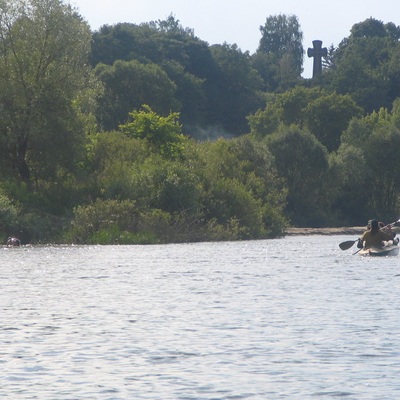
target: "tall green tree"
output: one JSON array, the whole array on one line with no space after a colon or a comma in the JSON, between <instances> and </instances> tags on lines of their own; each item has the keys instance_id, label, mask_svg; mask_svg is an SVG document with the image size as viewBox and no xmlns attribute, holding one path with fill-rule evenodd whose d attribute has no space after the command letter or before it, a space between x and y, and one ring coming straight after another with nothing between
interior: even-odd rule
<instances>
[{"instance_id":1,"label":"tall green tree","mask_svg":"<svg viewBox=\"0 0 400 400\"><path fill-rule=\"evenodd\" d=\"M262 35L257 52L265 54L264 61L271 66L263 71L269 73L273 72L273 65L275 68L275 77L272 73L270 76L264 75L263 79L270 82L270 86L273 81L278 82L281 87L287 87L294 84L300 77L303 70L303 62L304 50L302 42L303 36L298 18L294 15L279 14L267 17L265 24L259 27Z\"/></svg>"},{"instance_id":2,"label":"tall green tree","mask_svg":"<svg viewBox=\"0 0 400 400\"><path fill-rule=\"evenodd\" d=\"M163 62L174 61L180 63L186 71L200 78L208 77L213 67L213 62L207 42L201 40L195 36L193 30L182 26L179 21L170 15L165 21L155 21L138 25L127 23L120 23L112 26L104 25L97 31L93 33L93 42L91 58L91 62L94 67L99 63L111 65L118 60L137 60L141 62L152 62L161 66Z\"/></svg>"},{"instance_id":3,"label":"tall green tree","mask_svg":"<svg viewBox=\"0 0 400 400\"><path fill-rule=\"evenodd\" d=\"M207 115L207 94L204 85L204 80L186 71L180 63L173 61L163 62L162 68L167 74L169 78L176 86L175 99L181 104L180 115L180 119L184 128L185 133L193 133L193 129L195 129L199 126L204 126Z\"/></svg>"},{"instance_id":4,"label":"tall green tree","mask_svg":"<svg viewBox=\"0 0 400 400\"><path fill-rule=\"evenodd\" d=\"M390 129L382 128L376 130L369 139L364 152L366 159L371 170L371 177L369 189L369 196L371 208L377 215L381 215L387 218L397 213L398 209L400 189L400 165L398 162L398 150L400 147L400 130L392 126Z\"/></svg>"},{"instance_id":5,"label":"tall green tree","mask_svg":"<svg viewBox=\"0 0 400 400\"><path fill-rule=\"evenodd\" d=\"M329 196L332 202L332 214L335 219L335 223L341 226L359 226L372 215L370 212L368 194L369 193L368 184L370 177L370 171L363 152L358 145L351 145L347 144L340 147L337 152L334 152L329 155Z\"/></svg>"},{"instance_id":6,"label":"tall green tree","mask_svg":"<svg viewBox=\"0 0 400 400\"><path fill-rule=\"evenodd\" d=\"M1 0L0 5L0 138L1 165L17 176L30 187L41 179L53 179L62 170L74 170L84 138L84 125L80 117L82 93L91 86L91 77L88 62L91 38L90 28L71 6L57 0Z\"/></svg>"},{"instance_id":7,"label":"tall green tree","mask_svg":"<svg viewBox=\"0 0 400 400\"><path fill-rule=\"evenodd\" d=\"M229 45L226 42L222 45L215 45L211 47L211 52L218 68L218 74L219 78L216 82L214 95L209 98L210 108L215 116L215 122L221 126L226 132L236 135L243 134L248 132L248 125L246 116L261 107L263 103L260 88L262 84L262 79L256 70L252 67L250 57L248 52L242 52L237 45Z\"/></svg>"},{"instance_id":8,"label":"tall green tree","mask_svg":"<svg viewBox=\"0 0 400 400\"><path fill-rule=\"evenodd\" d=\"M288 125L296 124L303 128L305 115L304 112L308 104L322 95L322 89L318 87L310 88L306 88L302 86L298 86L293 89L285 92L281 94L277 94L268 101L264 109L260 109L253 115L248 116L251 132L257 136L261 137L275 132L281 124Z\"/></svg>"},{"instance_id":9,"label":"tall green tree","mask_svg":"<svg viewBox=\"0 0 400 400\"><path fill-rule=\"evenodd\" d=\"M134 109L139 109L143 104L147 104L160 114L167 114L171 111L179 111L180 105L175 97L176 85L169 78L162 68L153 63L144 64L134 60L128 61L118 60L112 65L98 64L94 70L96 75L104 85L104 92L99 100L98 117L100 123L103 129L108 130L117 129L119 125L125 122L128 118L128 114Z\"/></svg>"},{"instance_id":10,"label":"tall green tree","mask_svg":"<svg viewBox=\"0 0 400 400\"><path fill-rule=\"evenodd\" d=\"M249 132L245 116L262 105L260 92L263 88L263 82L257 70L253 67L251 58L248 52L242 52L235 44L209 45L195 36L193 30L184 27L171 15L165 20L140 25L126 24L118 24L112 27L106 25L94 34L92 61L94 65L104 64L113 65L117 62L117 58L126 62L135 60L146 65L152 63L162 69L176 86L175 97L181 104L180 113L185 132L194 136L199 135L206 129L218 127L219 131L235 135ZM137 86L145 85L153 79L143 82L139 76L134 79ZM123 87L115 86L115 93L124 97ZM160 111L151 101L145 102ZM111 109L114 103L113 99L106 109ZM176 107L171 110L177 111Z\"/></svg>"},{"instance_id":11,"label":"tall green tree","mask_svg":"<svg viewBox=\"0 0 400 400\"><path fill-rule=\"evenodd\" d=\"M266 140L269 150L275 158L276 167L282 177L286 180L288 191L286 214L290 219L292 223L298 226L321 226L327 223L329 216L329 198L325 189L329 170L328 155L325 147L310 133L299 129L298 127L293 126L291 127L283 127L276 133L267 137Z\"/></svg>"},{"instance_id":12,"label":"tall green tree","mask_svg":"<svg viewBox=\"0 0 400 400\"><path fill-rule=\"evenodd\" d=\"M275 132L280 125L284 125L289 126L293 124L298 125L300 128L309 130L330 152L337 150L340 144L341 133L347 128L352 118L361 116L362 109L356 105L349 95L339 95L335 93L331 93L318 87L308 88L298 86L293 89L281 94L275 96L274 100L268 103L264 110L260 110L254 115L248 117L252 133L258 136L263 136Z\"/></svg>"},{"instance_id":13,"label":"tall green tree","mask_svg":"<svg viewBox=\"0 0 400 400\"><path fill-rule=\"evenodd\" d=\"M213 118L214 110L209 100L214 98L216 84L219 82L217 74L218 69L213 58L208 44L195 36L193 30L181 26L178 20L171 15L164 21L157 21L138 25L125 23L112 26L105 25L93 34L93 41L91 62L93 66L100 64L113 65L117 60L136 61L143 65L157 65L176 87L174 95L180 106L181 119L187 133L194 128L207 125L212 120L210 124L215 125ZM135 80L137 86L146 85L153 79L143 82L137 76ZM149 104L160 112L159 108L150 101L143 102ZM116 86L116 94L121 89ZM177 112L177 108L169 108ZM121 96L125 97L123 91Z\"/></svg>"},{"instance_id":14,"label":"tall green tree","mask_svg":"<svg viewBox=\"0 0 400 400\"><path fill-rule=\"evenodd\" d=\"M393 102L400 94L400 68L398 62L400 58L400 44L398 39L400 35L400 28L392 23L384 23L373 18L369 18L363 22L353 25L350 36L341 42L333 57L333 66L327 76L331 83L331 88L341 94L349 94L367 114L382 107L390 108Z\"/></svg>"},{"instance_id":15,"label":"tall green tree","mask_svg":"<svg viewBox=\"0 0 400 400\"><path fill-rule=\"evenodd\" d=\"M349 95L339 95L336 93L325 93L309 103L304 110L304 126L308 128L310 132L314 134L321 143L326 146L329 152L336 151L339 146L342 133L348 126L352 118L356 118L361 116L362 110L352 99Z\"/></svg>"},{"instance_id":16,"label":"tall green tree","mask_svg":"<svg viewBox=\"0 0 400 400\"><path fill-rule=\"evenodd\" d=\"M396 100L391 111L383 108L360 119L352 121L342 138L342 144L339 150L351 146L356 146L362 152L362 156L365 161L365 167L359 165L363 171L363 175L366 180L364 195L367 202L367 210L372 214L381 216L385 218L390 218L399 211L400 177L400 172L398 160L398 150L400 146L400 101Z\"/></svg>"}]
</instances>

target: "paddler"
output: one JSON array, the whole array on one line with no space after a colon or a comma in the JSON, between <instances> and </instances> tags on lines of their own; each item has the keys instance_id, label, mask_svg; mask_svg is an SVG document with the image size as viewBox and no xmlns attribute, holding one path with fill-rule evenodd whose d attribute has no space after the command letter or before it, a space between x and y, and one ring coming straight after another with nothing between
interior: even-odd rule
<instances>
[{"instance_id":1,"label":"paddler","mask_svg":"<svg viewBox=\"0 0 400 400\"><path fill-rule=\"evenodd\" d=\"M357 248L383 247L383 241L391 241L395 242L394 237L397 234L391 231L391 225L385 226L385 230L380 229L378 221L375 219L371 219L373 220L368 221L368 230L363 233L362 238L358 239Z\"/></svg>"}]
</instances>

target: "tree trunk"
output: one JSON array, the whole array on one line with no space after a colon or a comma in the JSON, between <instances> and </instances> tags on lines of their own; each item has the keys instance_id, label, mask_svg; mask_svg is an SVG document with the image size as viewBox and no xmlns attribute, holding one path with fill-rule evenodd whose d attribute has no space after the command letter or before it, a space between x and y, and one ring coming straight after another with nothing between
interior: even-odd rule
<instances>
[{"instance_id":1,"label":"tree trunk","mask_svg":"<svg viewBox=\"0 0 400 400\"><path fill-rule=\"evenodd\" d=\"M19 175L23 183L24 182L27 186L28 189L31 193L32 189L31 176L29 167L26 161L27 144L27 140L25 137L18 145L16 155L16 168Z\"/></svg>"}]
</instances>

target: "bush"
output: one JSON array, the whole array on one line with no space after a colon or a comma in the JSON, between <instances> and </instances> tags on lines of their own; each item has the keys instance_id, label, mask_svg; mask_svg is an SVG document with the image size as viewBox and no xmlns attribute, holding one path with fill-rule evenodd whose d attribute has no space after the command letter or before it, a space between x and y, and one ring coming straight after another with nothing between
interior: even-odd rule
<instances>
[{"instance_id":1,"label":"bush","mask_svg":"<svg viewBox=\"0 0 400 400\"><path fill-rule=\"evenodd\" d=\"M0 232L2 239L6 240L8 236L12 234L15 235L18 229L18 217L20 210L19 206L12 203L12 202L4 192L0 190Z\"/></svg>"},{"instance_id":2,"label":"bush","mask_svg":"<svg viewBox=\"0 0 400 400\"><path fill-rule=\"evenodd\" d=\"M99 230L91 235L87 242L89 244L100 244L104 245L115 244L123 245L134 244L152 244L157 242L157 238L150 233L139 233L123 231L121 232L117 225L108 228Z\"/></svg>"},{"instance_id":3,"label":"bush","mask_svg":"<svg viewBox=\"0 0 400 400\"><path fill-rule=\"evenodd\" d=\"M248 236L248 231L245 227L241 227L238 219L232 216L226 223L222 224L217 222L215 218L208 221L207 226L207 237L209 241L231 241L243 239Z\"/></svg>"},{"instance_id":4,"label":"bush","mask_svg":"<svg viewBox=\"0 0 400 400\"><path fill-rule=\"evenodd\" d=\"M127 236L126 232L137 232L138 212L135 203L130 201L106 200L99 199L91 204L76 207L73 212L74 216L69 229L64 236L68 242L79 243L94 243L97 239L102 243L116 243L123 237L125 243Z\"/></svg>"}]
</instances>

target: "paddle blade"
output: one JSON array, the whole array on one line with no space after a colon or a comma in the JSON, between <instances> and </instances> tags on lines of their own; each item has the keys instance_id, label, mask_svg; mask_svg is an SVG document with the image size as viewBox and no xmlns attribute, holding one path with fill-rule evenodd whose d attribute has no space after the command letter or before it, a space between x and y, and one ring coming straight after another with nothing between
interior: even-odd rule
<instances>
[{"instance_id":1,"label":"paddle blade","mask_svg":"<svg viewBox=\"0 0 400 400\"><path fill-rule=\"evenodd\" d=\"M340 249L342 250L346 250L352 247L358 240L357 238L356 240L346 241L339 244Z\"/></svg>"}]
</instances>

